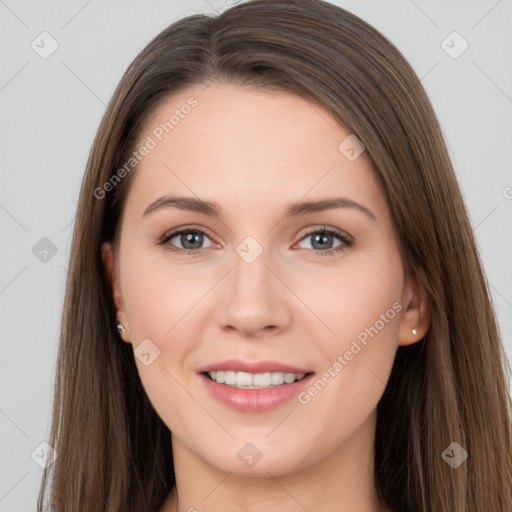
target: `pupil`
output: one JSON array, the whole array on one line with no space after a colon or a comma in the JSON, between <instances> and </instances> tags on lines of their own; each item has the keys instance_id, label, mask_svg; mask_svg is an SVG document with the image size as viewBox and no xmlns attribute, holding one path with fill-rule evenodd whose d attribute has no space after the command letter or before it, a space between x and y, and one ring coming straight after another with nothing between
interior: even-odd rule
<instances>
[{"instance_id":1,"label":"pupil","mask_svg":"<svg viewBox=\"0 0 512 512\"><path fill-rule=\"evenodd\" d=\"M188 233L184 235L182 235L182 239L181 241L185 249L195 249L200 248L202 240L202 234L200 233ZM186 245L190 242L193 246L188 246ZM196 245L193 245L195 238Z\"/></svg>"},{"instance_id":2,"label":"pupil","mask_svg":"<svg viewBox=\"0 0 512 512\"><path fill-rule=\"evenodd\" d=\"M330 246L326 248L331 248L332 243L330 244L329 245L327 241L326 243L326 238L332 237L332 235L323 233L324 234L318 234L314 235L313 240L313 244L311 245L315 248L319 248L321 249L326 247L328 245ZM315 245L318 241L321 244L317 247L315 247Z\"/></svg>"}]
</instances>

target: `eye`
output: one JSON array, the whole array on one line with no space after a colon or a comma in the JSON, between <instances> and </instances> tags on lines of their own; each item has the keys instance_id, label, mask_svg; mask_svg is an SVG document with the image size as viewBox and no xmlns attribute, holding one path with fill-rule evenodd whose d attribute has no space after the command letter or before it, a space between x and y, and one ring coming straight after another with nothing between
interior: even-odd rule
<instances>
[{"instance_id":1,"label":"eye","mask_svg":"<svg viewBox=\"0 0 512 512\"><path fill-rule=\"evenodd\" d=\"M195 254L200 252L206 247L202 247L205 237L209 239L209 237L206 232L199 228L194 228L189 227L185 228L181 228L173 231L165 235L159 240L158 244L166 246L167 249L173 251L190 254ZM182 247L176 247L177 243L182 244ZM174 238L177 241L173 242Z\"/></svg>"},{"instance_id":2,"label":"eye","mask_svg":"<svg viewBox=\"0 0 512 512\"><path fill-rule=\"evenodd\" d=\"M331 227L321 226L310 230L302 237L299 243L309 238L311 241L310 248L305 248L315 255L324 256L333 256L345 249L353 246L353 239L346 233L336 228ZM158 245L162 245L168 250L189 255L195 255L214 245L203 247L205 238L211 240L205 231L199 228L191 227L184 227L173 231L165 235L158 241ZM336 239L339 241L338 245L332 245ZM176 245L181 243L181 247Z\"/></svg>"},{"instance_id":3,"label":"eye","mask_svg":"<svg viewBox=\"0 0 512 512\"><path fill-rule=\"evenodd\" d=\"M325 256L333 256L337 253L353 245L353 239L347 234L336 228L322 226L320 229L318 227L308 231L305 236L302 237L301 241L309 239L311 240L310 244L311 248L306 248L316 255ZM336 238L340 243L336 246L332 246Z\"/></svg>"}]
</instances>

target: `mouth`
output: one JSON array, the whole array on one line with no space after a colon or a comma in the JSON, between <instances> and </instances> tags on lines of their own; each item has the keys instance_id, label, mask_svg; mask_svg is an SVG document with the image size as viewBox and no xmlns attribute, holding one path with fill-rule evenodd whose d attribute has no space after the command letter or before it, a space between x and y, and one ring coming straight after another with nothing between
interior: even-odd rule
<instances>
[{"instance_id":1,"label":"mouth","mask_svg":"<svg viewBox=\"0 0 512 512\"><path fill-rule=\"evenodd\" d=\"M230 360L199 369L199 376L210 396L220 403L238 411L249 412L262 412L279 406L297 396L313 380L315 372L271 361L264 361L256 363L237 360Z\"/></svg>"},{"instance_id":2,"label":"mouth","mask_svg":"<svg viewBox=\"0 0 512 512\"><path fill-rule=\"evenodd\" d=\"M218 371L211 371L202 373L209 379L219 384L224 384L231 387L239 389L267 389L277 387L283 385L288 385L302 380L312 372L306 373L297 373L273 372L255 373L227 370L220 370Z\"/></svg>"}]
</instances>

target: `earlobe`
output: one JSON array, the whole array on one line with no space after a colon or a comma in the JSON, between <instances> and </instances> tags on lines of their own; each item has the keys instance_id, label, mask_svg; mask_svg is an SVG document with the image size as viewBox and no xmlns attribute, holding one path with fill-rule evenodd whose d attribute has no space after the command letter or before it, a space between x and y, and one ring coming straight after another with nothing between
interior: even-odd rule
<instances>
[{"instance_id":1,"label":"earlobe","mask_svg":"<svg viewBox=\"0 0 512 512\"><path fill-rule=\"evenodd\" d=\"M404 290L403 299L404 311L401 318L398 336L398 344L401 346L407 346L423 339L430 325L431 317L431 309L430 298L425 284L421 281L415 278L410 278Z\"/></svg>"}]
</instances>

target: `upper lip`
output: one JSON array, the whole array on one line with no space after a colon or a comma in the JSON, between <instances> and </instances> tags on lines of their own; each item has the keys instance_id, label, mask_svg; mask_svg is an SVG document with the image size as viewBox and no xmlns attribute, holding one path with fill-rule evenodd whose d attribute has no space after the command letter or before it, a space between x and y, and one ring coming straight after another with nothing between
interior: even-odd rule
<instances>
[{"instance_id":1,"label":"upper lip","mask_svg":"<svg viewBox=\"0 0 512 512\"><path fill-rule=\"evenodd\" d=\"M228 360L216 363L199 368L198 373L204 373L212 371L237 371L251 373L282 372L287 373L302 374L311 373L311 370L300 368L274 361L262 361L252 362L235 359Z\"/></svg>"}]
</instances>

